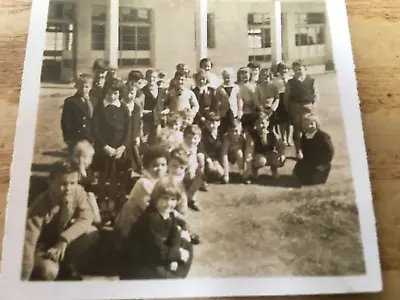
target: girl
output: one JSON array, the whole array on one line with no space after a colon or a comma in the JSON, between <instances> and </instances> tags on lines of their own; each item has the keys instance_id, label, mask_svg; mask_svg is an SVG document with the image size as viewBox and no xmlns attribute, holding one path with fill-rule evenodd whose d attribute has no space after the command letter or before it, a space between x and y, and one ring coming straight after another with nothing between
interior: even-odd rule
<instances>
[{"instance_id":1,"label":"girl","mask_svg":"<svg viewBox=\"0 0 400 300\"><path fill-rule=\"evenodd\" d=\"M334 148L330 136L325 132L320 129L319 122L315 115L309 114L303 118L303 126L304 132L301 141L301 145L303 152L303 158L296 163L293 173L299 180L302 185L324 184L327 180L331 169L331 164L334 153Z\"/></svg>"},{"instance_id":2,"label":"girl","mask_svg":"<svg viewBox=\"0 0 400 300\"><path fill-rule=\"evenodd\" d=\"M199 110L195 118L195 123L201 127L204 127L205 116L208 112L212 111L218 113L219 109L218 104L215 98L215 89L209 86L209 78L206 71L200 70L195 76L197 86L193 90L195 95L198 100L199 106Z\"/></svg>"},{"instance_id":3,"label":"girl","mask_svg":"<svg viewBox=\"0 0 400 300\"><path fill-rule=\"evenodd\" d=\"M115 229L118 237L119 237L123 240L127 237L132 226L143 212L144 212L148 205L150 200L150 195L157 181L167 173L167 159L168 153L163 148L155 147L151 147L144 153L143 160L143 165L144 171L142 176L138 180L128 197L128 198L115 220Z\"/></svg>"},{"instance_id":4,"label":"girl","mask_svg":"<svg viewBox=\"0 0 400 300\"><path fill-rule=\"evenodd\" d=\"M274 83L278 90L279 96L279 104L276 111L276 119L279 131L283 142L289 146L291 146L290 139L290 128L289 115L284 102L285 97L286 81L286 76L288 69L282 62L277 65L277 75L274 80Z\"/></svg>"},{"instance_id":5,"label":"girl","mask_svg":"<svg viewBox=\"0 0 400 300\"><path fill-rule=\"evenodd\" d=\"M212 67L213 69L213 64L210 58L204 58L202 59L201 59L199 64L200 70L200 71L204 71L207 77L209 82L208 85L215 90L218 86L222 84L222 82L221 78L216 75L217 74L211 72ZM196 79L196 84L198 84L197 81Z\"/></svg>"},{"instance_id":6,"label":"girl","mask_svg":"<svg viewBox=\"0 0 400 300\"><path fill-rule=\"evenodd\" d=\"M183 141L183 133L181 130L183 121L182 120L182 115L177 112L171 112L166 115L166 124L165 128L160 128L157 133L156 139L155 140L155 144L165 148L168 152L175 148L179 146Z\"/></svg>"},{"instance_id":7,"label":"girl","mask_svg":"<svg viewBox=\"0 0 400 300\"><path fill-rule=\"evenodd\" d=\"M189 242L190 236L188 232L178 228L184 228L182 223L175 217L174 212L177 204L182 197L182 190L179 184L173 177L165 176L156 183L150 197L150 201L148 206L132 228L121 252L120 278L123 280L131 279L155 279L184 278L188 275L191 265L193 249L191 243Z\"/></svg>"},{"instance_id":8,"label":"girl","mask_svg":"<svg viewBox=\"0 0 400 300\"><path fill-rule=\"evenodd\" d=\"M254 126L255 116L255 112L256 108L254 98L254 94L256 86L255 83L249 83L250 75L250 68L244 68L240 68L237 74L237 84L239 85L240 93L240 98L242 102L243 114L241 119L243 127L245 133L249 132Z\"/></svg>"},{"instance_id":9,"label":"girl","mask_svg":"<svg viewBox=\"0 0 400 300\"><path fill-rule=\"evenodd\" d=\"M242 107L242 101L240 97L240 91L238 86L233 83L233 79L234 73L232 69L224 69L222 72L223 84L218 87L216 91L216 101L219 107L220 117L221 121L219 133L221 136L226 133L235 118L241 119Z\"/></svg>"},{"instance_id":10,"label":"girl","mask_svg":"<svg viewBox=\"0 0 400 300\"><path fill-rule=\"evenodd\" d=\"M123 97L124 101L128 108L130 120L130 124L129 139L126 152L127 156L128 168L131 172L141 173L143 168L142 166L141 157L139 149L141 143L142 131L142 111L140 105L136 101L136 96L138 92L138 87L134 85L126 85Z\"/></svg>"}]
</instances>

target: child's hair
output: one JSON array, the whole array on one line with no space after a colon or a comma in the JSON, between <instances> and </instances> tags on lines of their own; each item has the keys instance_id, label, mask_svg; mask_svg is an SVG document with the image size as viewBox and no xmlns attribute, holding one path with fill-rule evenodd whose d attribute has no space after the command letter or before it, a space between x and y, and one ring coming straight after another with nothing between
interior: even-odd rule
<instances>
[{"instance_id":1,"label":"child's hair","mask_svg":"<svg viewBox=\"0 0 400 300\"><path fill-rule=\"evenodd\" d=\"M73 164L78 162L77 160L83 155L90 155L93 157L95 153L95 151L93 147L88 141L84 140L82 140L77 143L73 149L70 159Z\"/></svg>"},{"instance_id":2,"label":"child's hair","mask_svg":"<svg viewBox=\"0 0 400 300\"><path fill-rule=\"evenodd\" d=\"M302 119L303 122L307 121L311 122L315 122L318 129L320 127L320 123L318 117L313 113L309 113L305 115L304 115Z\"/></svg>"},{"instance_id":3,"label":"child's hair","mask_svg":"<svg viewBox=\"0 0 400 300\"><path fill-rule=\"evenodd\" d=\"M174 74L174 79L178 79L182 77L184 77L186 76L182 73L178 71L177 70Z\"/></svg>"},{"instance_id":4,"label":"child's hair","mask_svg":"<svg viewBox=\"0 0 400 300\"><path fill-rule=\"evenodd\" d=\"M209 62L210 64L211 62L211 69L213 66L213 64L210 58L203 58L200 60L199 67L202 68L203 68L204 65Z\"/></svg>"},{"instance_id":5,"label":"child's hair","mask_svg":"<svg viewBox=\"0 0 400 300\"><path fill-rule=\"evenodd\" d=\"M92 67L92 71L93 73L98 72L102 73L108 70L109 68L109 62L104 59L96 59L93 64Z\"/></svg>"},{"instance_id":6,"label":"child's hair","mask_svg":"<svg viewBox=\"0 0 400 300\"><path fill-rule=\"evenodd\" d=\"M168 154L165 149L159 146L150 146L143 154L142 162L144 170L145 169L149 169L154 161L159 158L163 158L163 157L167 159L168 158Z\"/></svg>"},{"instance_id":7,"label":"child's hair","mask_svg":"<svg viewBox=\"0 0 400 300\"><path fill-rule=\"evenodd\" d=\"M128 81L130 82L134 81L132 82L138 82L139 80L143 80L144 78L144 76L142 72L138 70L133 70L129 73L128 77Z\"/></svg>"},{"instance_id":8,"label":"child's hair","mask_svg":"<svg viewBox=\"0 0 400 300\"><path fill-rule=\"evenodd\" d=\"M116 91L123 92L123 85L121 80L117 78L112 78L104 87L104 95L106 95L111 91Z\"/></svg>"},{"instance_id":9,"label":"child's hair","mask_svg":"<svg viewBox=\"0 0 400 300\"><path fill-rule=\"evenodd\" d=\"M198 71L195 75L195 79L198 84L200 80L200 78L205 77L206 79L206 83L209 83L209 80L207 72L201 69L201 70Z\"/></svg>"},{"instance_id":10,"label":"child's hair","mask_svg":"<svg viewBox=\"0 0 400 300\"><path fill-rule=\"evenodd\" d=\"M182 148L179 147L174 149L170 152L168 159L168 161L175 160L180 164L180 165L185 166L189 165L190 160L188 155L187 152L182 149Z\"/></svg>"},{"instance_id":11,"label":"child's hair","mask_svg":"<svg viewBox=\"0 0 400 300\"><path fill-rule=\"evenodd\" d=\"M261 67L261 66L258 62L252 61L253 62L249 62L247 66L248 68L252 69L256 69L256 68L260 69Z\"/></svg>"},{"instance_id":12,"label":"child's hair","mask_svg":"<svg viewBox=\"0 0 400 300\"><path fill-rule=\"evenodd\" d=\"M302 67L306 68L306 67L303 61L301 60L297 60L293 62L292 65L293 70L295 67Z\"/></svg>"},{"instance_id":13,"label":"child's hair","mask_svg":"<svg viewBox=\"0 0 400 300\"><path fill-rule=\"evenodd\" d=\"M190 124L184 129L183 134L184 137L188 135L196 135L201 137L202 132L199 126L195 124Z\"/></svg>"},{"instance_id":14,"label":"child's hair","mask_svg":"<svg viewBox=\"0 0 400 300\"><path fill-rule=\"evenodd\" d=\"M182 120L182 115L178 112L172 111L168 113L166 117L166 124L168 125L176 123L178 120Z\"/></svg>"},{"instance_id":15,"label":"child's hair","mask_svg":"<svg viewBox=\"0 0 400 300\"><path fill-rule=\"evenodd\" d=\"M61 175L66 175L74 173L80 174L79 173L78 167L74 164L71 163L71 161L65 160L67 161L63 161L55 163L52 167L52 169L49 175L49 180L55 180L55 178Z\"/></svg>"},{"instance_id":16,"label":"child's hair","mask_svg":"<svg viewBox=\"0 0 400 300\"><path fill-rule=\"evenodd\" d=\"M265 72L267 72L268 76L268 79L271 79L272 73L271 75L271 70L268 68L262 68L260 71L260 75L264 73Z\"/></svg>"},{"instance_id":17,"label":"child's hair","mask_svg":"<svg viewBox=\"0 0 400 300\"><path fill-rule=\"evenodd\" d=\"M184 196L184 190L182 187L180 182L176 180L173 176L168 175L161 177L155 185L153 190L150 196L150 199L149 206L155 209L162 196L167 195L175 198L177 200L178 204Z\"/></svg>"},{"instance_id":18,"label":"child's hair","mask_svg":"<svg viewBox=\"0 0 400 300\"><path fill-rule=\"evenodd\" d=\"M157 70L153 69L150 69L146 70L145 74L145 78L147 78L151 76L152 74L156 74L158 78L159 76L159 74Z\"/></svg>"},{"instance_id":19,"label":"child's hair","mask_svg":"<svg viewBox=\"0 0 400 300\"><path fill-rule=\"evenodd\" d=\"M287 69L288 69L286 65L283 63L279 63L276 67L277 73L278 73Z\"/></svg>"},{"instance_id":20,"label":"child's hair","mask_svg":"<svg viewBox=\"0 0 400 300\"><path fill-rule=\"evenodd\" d=\"M237 78L236 83L239 84L241 83L241 75L244 74L248 74L250 80L250 71L249 67L241 67L237 72Z\"/></svg>"},{"instance_id":21,"label":"child's hair","mask_svg":"<svg viewBox=\"0 0 400 300\"><path fill-rule=\"evenodd\" d=\"M205 119L208 121L212 121L212 122L216 121L220 121L220 117L219 114L216 113L212 111L205 113Z\"/></svg>"},{"instance_id":22,"label":"child's hair","mask_svg":"<svg viewBox=\"0 0 400 300\"><path fill-rule=\"evenodd\" d=\"M235 74L234 70L231 68L224 68L221 73L222 77L225 73L226 74L230 75L231 78L233 78Z\"/></svg>"},{"instance_id":23,"label":"child's hair","mask_svg":"<svg viewBox=\"0 0 400 300\"><path fill-rule=\"evenodd\" d=\"M89 74L85 73L82 74L81 73L77 79L76 79L75 83L75 87L76 89L83 85L84 83L89 82L93 82L93 76Z\"/></svg>"},{"instance_id":24,"label":"child's hair","mask_svg":"<svg viewBox=\"0 0 400 300\"><path fill-rule=\"evenodd\" d=\"M163 128L157 135L156 137L155 144L169 152L178 147L183 141L182 132L175 130L174 130L167 128Z\"/></svg>"}]
</instances>

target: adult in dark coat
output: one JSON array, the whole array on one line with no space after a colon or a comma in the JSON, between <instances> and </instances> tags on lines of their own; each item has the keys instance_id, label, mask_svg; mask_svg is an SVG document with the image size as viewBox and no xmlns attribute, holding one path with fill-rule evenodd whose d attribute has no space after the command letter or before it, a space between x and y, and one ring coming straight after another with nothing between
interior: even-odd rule
<instances>
[{"instance_id":1,"label":"adult in dark coat","mask_svg":"<svg viewBox=\"0 0 400 300\"><path fill-rule=\"evenodd\" d=\"M314 115L311 114L304 116L303 123L304 132L301 141L301 147L303 151L303 158L296 163L293 173L299 180L301 184L306 185L323 184L327 181L331 168L331 164L334 154L334 148L330 136L319 128L318 120Z\"/></svg>"}]
</instances>

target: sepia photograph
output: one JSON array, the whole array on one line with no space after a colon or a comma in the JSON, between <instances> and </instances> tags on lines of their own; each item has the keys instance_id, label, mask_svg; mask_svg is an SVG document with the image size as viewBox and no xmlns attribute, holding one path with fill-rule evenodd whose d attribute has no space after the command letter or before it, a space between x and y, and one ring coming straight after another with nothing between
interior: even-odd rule
<instances>
[{"instance_id":1,"label":"sepia photograph","mask_svg":"<svg viewBox=\"0 0 400 300\"><path fill-rule=\"evenodd\" d=\"M32 293L45 299L62 290L65 298L99 299L145 297L276 295L378 291L381 284L373 207L344 0L50 0L33 2L19 119L27 118L17 131L10 196L7 218L2 283L13 282L6 292L7 300ZM32 65L32 76L27 75L31 47ZM11 260L14 264L12 273L5 275ZM16 182L19 173L26 179ZM19 232L11 239L10 230ZM11 213L20 211L17 220Z\"/></svg>"}]
</instances>

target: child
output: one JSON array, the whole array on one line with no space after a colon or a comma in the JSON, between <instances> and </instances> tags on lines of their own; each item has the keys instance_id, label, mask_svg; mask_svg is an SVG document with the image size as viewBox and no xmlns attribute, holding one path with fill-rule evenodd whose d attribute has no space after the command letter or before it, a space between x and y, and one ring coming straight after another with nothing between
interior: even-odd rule
<instances>
[{"instance_id":1,"label":"child","mask_svg":"<svg viewBox=\"0 0 400 300\"><path fill-rule=\"evenodd\" d=\"M100 194L100 206L103 212L108 215L103 220L112 221L119 204L116 198L125 200L125 186L126 182L122 179L128 180L129 176L127 167L125 151L129 140L129 132L130 120L128 108L119 100L122 84L119 80L115 79L105 92L105 99L96 108L93 116L93 120L95 143L95 159L94 168L101 173L101 178L99 185L103 190ZM106 188L114 190L106 192ZM108 201L109 197L113 197L112 201ZM119 174L112 174L115 172Z\"/></svg>"},{"instance_id":2,"label":"child","mask_svg":"<svg viewBox=\"0 0 400 300\"><path fill-rule=\"evenodd\" d=\"M249 82L250 74L250 68L240 68L237 74L237 83L239 87L240 91L240 98L242 102L243 114L241 119L243 127L243 129L246 133L254 128L255 117L256 107L254 97L255 99L255 84Z\"/></svg>"},{"instance_id":3,"label":"child","mask_svg":"<svg viewBox=\"0 0 400 300\"><path fill-rule=\"evenodd\" d=\"M330 136L319 128L319 122L315 115L309 114L303 118L303 125L304 133L301 140L301 148L303 151L303 158L296 163L293 173L299 180L302 185L324 184L327 180L331 169L331 164L334 154L334 148Z\"/></svg>"},{"instance_id":4,"label":"child","mask_svg":"<svg viewBox=\"0 0 400 300\"><path fill-rule=\"evenodd\" d=\"M238 86L233 83L233 79L234 73L232 69L224 69L222 72L223 84L217 88L216 93L216 102L218 102L221 121L220 128L220 135L225 134L232 123L234 118L241 119L242 107L242 101L240 98L240 91Z\"/></svg>"},{"instance_id":5,"label":"child","mask_svg":"<svg viewBox=\"0 0 400 300\"><path fill-rule=\"evenodd\" d=\"M182 115L177 112L170 112L166 117L166 124L165 128L160 128L157 133L156 139L155 140L155 144L163 147L169 151L179 146L183 141L183 132L181 131L182 125Z\"/></svg>"},{"instance_id":6,"label":"child","mask_svg":"<svg viewBox=\"0 0 400 300\"><path fill-rule=\"evenodd\" d=\"M220 119L219 115L215 114L214 112L210 112L206 117L205 126L202 133L202 147L204 151L205 161L205 178L209 180L219 180L223 178L224 174L224 170L221 164L221 153L222 143L220 138L218 134L218 130L220 125Z\"/></svg>"},{"instance_id":7,"label":"child","mask_svg":"<svg viewBox=\"0 0 400 300\"><path fill-rule=\"evenodd\" d=\"M177 73L183 76L184 80L184 87L187 89L192 90L195 86L195 84L193 80L190 76L190 72L188 67L187 64L179 63L176 67L176 73ZM170 83L169 90L173 89L174 87L174 85L178 84L179 78L177 79L175 75L174 78Z\"/></svg>"},{"instance_id":8,"label":"child","mask_svg":"<svg viewBox=\"0 0 400 300\"><path fill-rule=\"evenodd\" d=\"M163 88L165 91L168 87L168 86L166 82L165 81L165 77L166 77L165 73L161 70L157 70L157 85L159 88Z\"/></svg>"},{"instance_id":9,"label":"child","mask_svg":"<svg viewBox=\"0 0 400 300\"><path fill-rule=\"evenodd\" d=\"M228 183L230 179L230 163L233 164L237 163L239 168L239 172L243 177L245 168L244 161L244 156L246 141L243 134L242 127L242 123L238 120L234 120L233 126L228 129L228 131L222 138L221 155L222 159L221 159L224 172L223 182Z\"/></svg>"},{"instance_id":10,"label":"child","mask_svg":"<svg viewBox=\"0 0 400 300\"><path fill-rule=\"evenodd\" d=\"M194 93L189 89L185 87L185 76L178 72L177 71L174 78L175 82L173 88L168 91L165 101L164 106L162 110L167 109L170 111L177 111L179 112L187 108L192 110L195 115L199 110L199 104L197 99Z\"/></svg>"},{"instance_id":11,"label":"child","mask_svg":"<svg viewBox=\"0 0 400 300\"><path fill-rule=\"evenodd\" d=\"M143 169L144 167L143 175L138 180L129 195L127 200L116 218L114 223L117 236L122 240L127 238L131 229L132 225L136 222L139 217L145 210L149 204L151 192L153 191L154 186L159 179L167 173L167 158L168 154L162 147L149 147L143 156Z\"/></svg>"},{"instance_id":12,"label":"child","mask_svg":"<svg viewBox=\"0 0 400 300\"><path fill-rule=\"evenodd\" d=\"M165 176L156 183L150 197L150 202L147 208L137 221L130 232L127 240L122 249L121 256L122 256L119 275L122 280L131 279L155 279L182 278L186 277L189 271L192 259L192 244L188 242L189 236L187 230L179 230L181 223L175 216L174 211L178 203L182 197L182 190L178 182L169 176Z\"/></svg>"},{"instance_id":13,"label":"child","mask_svg":"<svg viewBox=\"0 0 400 300\"><path fill-rule=\"evenodd\" d=\"M92 120L93 106L89 96L92 86L93 80L91 76L87 74L81 74L77 80L75 85L76 91L75 95L66 99L64 103L61 119L61 125L64 141L67 145L70 153L77 143L82 140L86 140L93 143Z\"/></svg>"},{"instance_id":14,"label":"child","mask_svg":"<svg viewBox=\"0 0 400 300\"><path fill-rule=\"evenodd\" d=\"M282 167L285 161L284 150L284 146L278 140L275 134L270 129L269 118L270 116L262 112L261 112L255 124L255 128L252 132L246 139L246 159L248 163L245 177L246 183L251 183L251 177L256 180L259 169L265 166L270 166L271 172L273 178L278 178L278 168Z\"/></svg>"},{"instance_id":15,"label":"child","mask_svg":"<svg viewBox=\"0 0 400 300\"><path fill-rule=\"evenodd\" d=\"M71 155L69 158L69 162L74 169L78 170L80 177L79 182L85 189L88 193L88 201L91 208L94 214L94 225L101 225L101 218L100 211L95 195L95 187L97 179L91 168L90 168L92 163L95 152L93 146L87 141L81 141L76 144L73 150Z\"/></svg>"},{"instance_id":16,"label":"child","mask_svg":"<svg viewBox=\"0 0 400 300\"><path fill-rule=\"evenodd\" d=\"M301 147L302 123L303 116L309 113L313 113L315 109L315 104L318 100L318 95L315 83L315 79L306 74L306 68L302 61L295 61L292 65L294 77L288 81L285 93L285 98L293 127L293 139L296 150L296 155L297 159L302 159L303 156Z\"/></svg>"},{"instance_id":17,"label":"child","mask_svg":"<svg viewBox=\"0 0 400 300\"><path fill-rule=\"evenodd\" d=\"M279 96L279 104L276 111L276 121L279 127L279 131L283 142L289 146L291 146L290 141L290 128L289 115L284 103L285 95L285 91L287 83L286 80L286 76L288 69L282 62L277 65L277 75L274 80L274 83L278 90Z\"/></svg>"},{"instance_id":18,"label":"child","mask_svg":"<svg viewBox=\"0 0 400 300\"><path fill-rule=\"evenodd\" d=\"M195 118L196 124L201 127L204 127L205 115L210 111L214 112L219 113L219 109L218 104L215 98L215 89L208 85L209 81L208 75L206 71L200 70L195 76L197 86L193 90L195 95L198 100L199 106L199 110Z\"/></svg>"},{"instance_id":19,"label":"child","mask_svg":"<svg viewBox=\"0 0 400 300\"><path fill-rule=\"evenodd\" d=\"M182 125L180 130L183 132L185 128L189 125L193 124L195 117L195 115L192 110L191 110L187 108L182 111L181 112L182 121Z\"/></svg>"},{"instance_id":20,"label":"child","mask_svg":"<svg viewBox=\"0 0 400 300\"><path fill-rule=\"evenodd\" d=\"M156 134L156 129L160 124L160 111L158 111L158 103L163 103L165 99L166 95L165 89L161 88L157 85L157 79L158 73L154 70L150 69L146 71L145 78L147 82L146 86L141 89L144 95L144 108L143 115L144 135L148 136L148 143L153 145Z\"/></svg>"},{"instance_id":21,"label":"child","mask_svg":"<svg viewBox=\"0 0 400 300\"><path fill-rule=\"evenodd\" d=\"M126 105L128 109L130 122L129 131L129 140L127 146L126 153L128 165L128 168L131 172L134 171L141 174L143 168L142 166L141 157L139 149L141 143L142 131L142 110L140 106L136 101L136 96L139 91L137 86L133 85L126 85L124 89L124 93L123 98Z\"/></svg>"},{"instance_id":22,"label":"child","mask_svg":"<svg viewBox=\"0 0 400 300\"><path fill-rule=\"evenodd\" d=\"M249 62L247 66L250 70L250 75L249 82L255 86L259 80L260 72L260 67L261 69L260 63L252 61L254 62Z\"/></svg>"},{"instance_id":23,"label":"child","mask_svg":"<svg viewBox=\"0 0 400 300\"><path fill-rule=\"evenodd\" d=\"M199 144L201 140L201 129L196 125L190 125L185 128L183 135L183 142L181 148L186 152L189 157L189 165L186 171L184 182L188 198L188 207L196 211L200 211L200 208L194 199L195 194L200 188L203 184L204 169L205 165L204 156L203 152Z\"/></svg>"},{"instance_id":24,"label":"child","mask_svg":"<svg viewBox=\"0 0 400 300\"><path fill-rule=\"evenodd\" d=\"M209 87L215 89L222 84L222 82L221 78L216 75L217 74L211 72L212 67L213 69L213 64L210 58L204 58L202 59L201 59L199 64L200 70L200 71L204 71L206 75L208 78L209 84L208 82ZM197 79L196 82L197 86L198 84Z\"/></svg>"},{"instance_id":25,"label":"child","mask_svg":"<svg viewBox=\"0 0 400 300\"><path fill-rule=\"evenodd\" d=\"M94 108L97 104L103 100L104 96L103 90L105 83L105 81L109 67L109 65L107 61L103 59L97 59L93 64L92 68L93 78L93 86L90 92L90 99Z\"/></svg>"}]
</instances>

